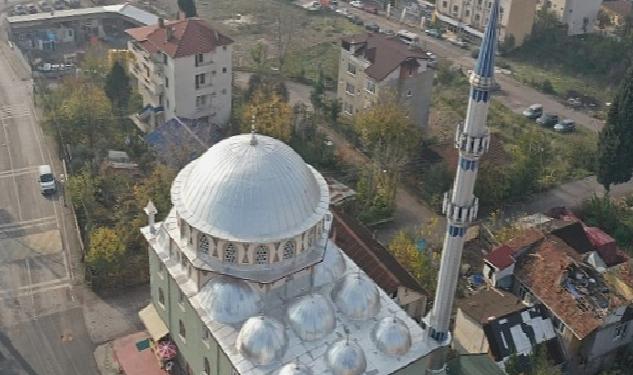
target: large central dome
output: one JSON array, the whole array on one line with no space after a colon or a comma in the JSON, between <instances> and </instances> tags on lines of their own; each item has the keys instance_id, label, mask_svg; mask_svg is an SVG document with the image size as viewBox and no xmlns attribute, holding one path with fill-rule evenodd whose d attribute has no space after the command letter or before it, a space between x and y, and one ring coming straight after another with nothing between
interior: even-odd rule
<instances>
[{"instance_id":1,"label":"large central dome","mask_svg":"<svg viewBox=\"0 0 633 375\"><path fill-rule=\"evenodd\" d=\"M322 219L328 208L329 198L327 184L319 173L304 162L300 156L284 143L268 136L257 135L254 143L251 134L244 134L225 139L213 146L203 155L186 166L177 176L171 190L172 201L179 215L191 225L201 231L226 240L248 242L262 242L287 238L306 230Z\"/></svg>"}]
</instances>

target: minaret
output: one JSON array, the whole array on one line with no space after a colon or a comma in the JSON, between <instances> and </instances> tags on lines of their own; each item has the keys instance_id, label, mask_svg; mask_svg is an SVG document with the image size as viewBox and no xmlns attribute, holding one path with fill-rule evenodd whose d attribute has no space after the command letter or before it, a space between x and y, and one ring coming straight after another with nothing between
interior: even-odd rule
<instances>
[{"instance_id":1,"label":"minaret","mask_svg":"<svg viewBox=\"0 0 633 375\"><path fill-rule=\"evenodd\" d=\"M477 214L479 200L473 195L480 157L488 150L489 140L489 132L486 125L491 91L493 84L494 64L497 41L497 26L499 14L499 0L494 0L475 69L470 78L471 90L465 123L458 125L455 139L456 147L459 151L459 161L452 191L444 195L443 211L447 217L447 231L443 247L436 294L433 308L428 317L429 330L432 338L447 345L450 341L449 326L454 296L459 275L461 258L466 230Z\"/></svg>"}]
</instances>

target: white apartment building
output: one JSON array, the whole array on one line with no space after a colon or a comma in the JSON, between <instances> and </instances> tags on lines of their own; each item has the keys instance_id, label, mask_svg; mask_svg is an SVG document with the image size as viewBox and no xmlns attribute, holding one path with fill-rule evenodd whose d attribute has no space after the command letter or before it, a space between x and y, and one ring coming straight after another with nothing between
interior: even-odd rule
<instances>
[{"instance_id":1,"label":"white apartment building","mask_svg":"<svg viewBox=\"0 0 633 375\"><path fill-rule=\"evenodd\" d=\"M476 36L481 38L488 21L488 18L493 0L438 0L436 4L436 11L437 15L440 20L456 27L462 27L465 31L473 33ZM501 0L500 5L499 36L499 40L504 43L511 35L514 39L514 45L519 46L523 43L526 37L530 35L535 19L536 9L538 0Z\"/></svg>"},{"instance_id":2,"label":"white apartment building","mask_svg":"<svg viewBox=\"0 0 633 375\"><path fill-rule=\"evenodd\" d=\"M558 15L560 21L568 25L568 35L574 35L591 33L603 0L541 0L541 6L547 6Z\"/></svg>"},{"instance_id":3,"label":"white apartment building","mask_svg":"<svg viewBox=\"0 0 633 375\"><path fill-rule=\"evenodd\" d=\"M129 63L129 71L136 80L145 107L157 112L163 110L166 121L176 117L183 119L207 119L209 123L220 125L227 123L231 113L232 66L232 39L215 31L209 24L199 18L189 18L181 20L166 22L159 18L159 24L125 30L132 37L127 46L132 56Z\"/></svg>"},{"instance_id":4,"label":"white apartment building","mask_svg":"<svg viewBox=\"0 0 633 375\"><path fill-rule=\"evenodd\" d=\"M410 47L394 37L389 37L379 34L362 34L342 39L338 78L337 97L342 105L342 114L350 117L366 108L370 107L382 91L388 91L396 95L400 103L406 108L413 123L421 127L425 127L428 121L434 72L428 65L429 58L426 53L418 48Z\"/></svg>"}]
</instances>

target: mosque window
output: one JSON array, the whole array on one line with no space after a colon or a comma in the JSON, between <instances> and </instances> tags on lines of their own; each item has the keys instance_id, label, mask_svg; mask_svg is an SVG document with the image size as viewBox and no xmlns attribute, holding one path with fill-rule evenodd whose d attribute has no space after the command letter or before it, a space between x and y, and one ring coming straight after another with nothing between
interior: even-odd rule
<instances>
[{"instance_id":1,"label":"mosque window","mask_svg":"<svg viewBox=\"0 0 633 375\"><path fill-rule=\"evenodd\" d=\"M208 238L205 234L201 234L199 238L198 249L199 247L199 252L204 253L202 254L208 255L209 251L209 242Z\"/></svg>"},{"instance_id":2,"label":"mosque window","mask_svg":"<svg viewBox=\"0 0 633 375\"><path fill-rule=\"evenodd\" d=\"M237 252L234 244L232 243L228 243L224 251L224 262L227 263L236 263L237 256Z\"/></svg>"},{"instance_id":3,"label":"mosque window","mask_svg":"<svg viewBox=\"0 0 633 375\"><path fill-rule=\"evenodd\" d=\"M158 288L158 301L160 305L164 306L165 302L165 298L164 293L162 288Z\"/></svg>"},{"instance_id":4,"label":"mosque window","mask_svg":"<svg viewBox=\"0 0 633 375\"><path fill-rule=\"evenodd\" d=\"M186 234L185 228L186 226L186 224L183 218L182 220L181 218L179 227L180 231L180 236L181 238L185 238Z\"/></svg>"},{"instance_id":5,"label":"mosque window","mask_svg":"<svg viewBox=\"0 0 633 375\"><path fill-rule=\"evenodd\" d=\"M186 337L186 329L183 321L181 320L179 320L179 334L182 339L185 339Z\"/></svg>"},{"instance_id":6,"label":"mosque window","mask_svg":"<svg viewBox=\"0 0 633 375\"><path fill-rule=\"evenodd\" d=\"M203 365L205 374L210 374L210 364L209 360L205 357L204 358Z\"/></svg>"},{"instance_id":7,"label":"mosque window","mask_svg":"<svg viewBox=\"0 0 633 375\"><path fill-rule=\"evenodd\" d=\"M290 259L294 257L295 255L295 244L294 240L292 240L286 242L283 249L283 259Z\"/></svg>"},{"instance_id":8,"label":"mosque window","mask_svg":"<svg viewBox=\"0 0 633 375\"><path fill-rule=\"evenodd\" d=\"M255 257L255 263L258 264L267 264L268 262L268 254L269 256L268 247L266 246L262 245L257 247Z\"/></svg>"}]
</instances>

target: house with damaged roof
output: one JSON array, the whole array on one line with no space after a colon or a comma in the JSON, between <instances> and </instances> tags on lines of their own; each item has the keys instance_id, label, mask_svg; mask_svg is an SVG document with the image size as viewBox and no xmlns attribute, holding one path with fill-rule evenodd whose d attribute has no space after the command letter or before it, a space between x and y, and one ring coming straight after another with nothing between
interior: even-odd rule
<instances>
[{"instance_id":1,"label":"house with damaged roof","mask_svg":"<svg viewBox=\"0 0 633 375\"><path fill-rule=\"evenodd\" d=\"M613 239L598 228L587 226L567 210L556 209L550 212L547 220L538 220L538 224L525 229L513 239L494 248L485 256L483 269L484 277L490 286L504 293L510 293L523 304L541 310L543 316L550 320L567 366L573 374L594 374L612 363L618 349L633 341L633 277L631 260L617 248ZM478 338L474 343L468 340L468 336L461 334L465 339L465 343L460 342L462 348L469 353L478 351L496 353L505 351L494 349L488 336L484 346ZM464 305L468 300L460 305L460 309L473 320L477 321L476 307ZM456 323L456 337L464 328L464 321L459 314ZM508 349L513 345L505 338L499 341ZM499 309L503 304L497 301L486 305L496 304ZM557 356L551 352L552 346L548 345L552 358ZM477 301L482 301L482 297L472 297ZM480 325L485 326L482 322L483 317L479 316ZM484 315L498 316L498 313Z\"/></svg>"},{"instance_id":2,"label":"house with damaged roof","mask_svg":"<svg viewBox=\"0 0 633 375\"><path fill-rule=\"evenodd\" d=\"M341 102L343 115L350 117L368 108L382 95L387 94L394 95L406 110L407 114L414 124L420 127L425 127L428 121L434 70L429 67L434 64L433 55L428 53L417 47L407 45L398 38L376 33L367 33L343 38L341 44L337 92L337 99Z\"/></svg>"}]
</instances>

